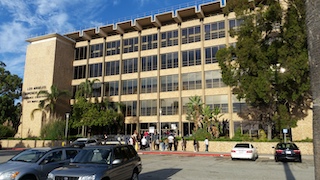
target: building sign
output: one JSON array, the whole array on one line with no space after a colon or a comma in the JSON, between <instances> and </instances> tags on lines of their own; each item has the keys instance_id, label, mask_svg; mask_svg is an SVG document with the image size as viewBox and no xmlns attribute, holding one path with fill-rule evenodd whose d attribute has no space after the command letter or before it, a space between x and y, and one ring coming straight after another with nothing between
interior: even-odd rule
<instances>
[{"instance_id":1,"label":"building sign","mask_svg":"<svg viewBox=\"0 0 320 180\"><path fill-rule=\"evenodd\" d=\"M27 103L36 103L40 101L36 100L34 99L36 98L40 98L44 97L42 96L37 97L38 92L41 90L45 90L46 88L46 86L38 86L34 87L28 87L26 91L24 92L23 93L22 99L27 101Z\"/></svg>"}]
</instances>

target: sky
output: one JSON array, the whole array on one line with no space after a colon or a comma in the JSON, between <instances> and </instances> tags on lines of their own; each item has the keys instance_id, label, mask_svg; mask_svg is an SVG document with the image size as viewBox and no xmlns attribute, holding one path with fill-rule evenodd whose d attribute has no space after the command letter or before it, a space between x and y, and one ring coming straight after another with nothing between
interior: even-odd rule
<instances>
[{"instance_id":1,"label":"sky","mask_svg":"<svg viewBox=\"0 0 320 180\"><path fill-rule=\"evenodd\" d=\"M57 33L62 35L67 33L79 31L90 28L113 24L155 14L159 14L165 12L206 3L214 0L0 0L0 60L6 64L6 68L11 74L15 74L23 78L25 59L27 46L29 43L25 41L30 38L53 33Z\"/></svg>"}]
</instances>

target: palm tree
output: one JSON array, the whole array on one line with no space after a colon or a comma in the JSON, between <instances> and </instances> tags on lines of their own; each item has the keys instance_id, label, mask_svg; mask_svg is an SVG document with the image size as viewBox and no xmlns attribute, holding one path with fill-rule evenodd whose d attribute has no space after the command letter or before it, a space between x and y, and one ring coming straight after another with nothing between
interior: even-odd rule
<instances>
[{"instance_id":1,"label":"palm tree","mask_svg":"<svg viewBox=\"0 0 320 180\"><path fill-rule=\"evenodd\" d=\"M313 137L314 153L315 179L320 179L320 130L319 132L320 126L320 95L319 91L320 87L319 81L320 81L319 77L320 67L320 50L319 52L320 46L320 41L319 37L320 27L319 19L320 13L320 0L311 0L305 1L306 9L306 20L308 40L308 46L309 62L311 81L312 90L313 98Z\"/></svg>"},{"instance_id":2,"label":"palm tree","mask_svg":"<svg viewBox=\"0 0 320 180\"><path fill-rule=\"evenodd\" d=\"M87 79L86 81L79 84L79 89L76 93L76 95L77 97L82 96L86 97L84 98L89 98L89 102L90 101L93 95L93 86L95 82L100 81L97 79L95 79L91 81Z\"/></svg>"},{"instance_id":3,"label":"palm tree","mask_svg":"<svg viewBox=\"0 0 320 180\"><path fill-rule=\"evenodd\" d=\"M194 122L194 130L197 131L199 126L200 128L201 126L200 122L201 116L203 105L202 101L200 96L194 95L196 96L189 97L189 102L187 104L187 115L186 119Z\"/></svg>"},{"instance_id":4,"label":"palm tree","mask_svg":"<svg viewBox=\"0 0 320 180\"><path fill-rule=\"evenodd\" d=\"M39 101L39 108L32 111L32 115L35 110L37 110L45 111L49 112L50 116L51 117L55 115L56 111L56 104L58 99L63 96L67 96L69 95L69 91L64 90L60 90L54 85L53 84L50 88L51 93L46 90L42 90L37 93L37 97L43 97L44 99Z\"/></svg>"}]
</instances>

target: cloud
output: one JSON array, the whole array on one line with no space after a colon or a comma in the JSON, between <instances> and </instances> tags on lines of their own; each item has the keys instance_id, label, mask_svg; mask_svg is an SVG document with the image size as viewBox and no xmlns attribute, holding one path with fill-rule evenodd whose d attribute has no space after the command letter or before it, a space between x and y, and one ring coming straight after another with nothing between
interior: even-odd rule
<instances>
[{"instance_id":1,"label":"cloud","mask_svg":"<svg viewBox=\"0 0 320 180\"><path fill-rule=\"evenodd\" d=\"M1 32L0 41L0 53L20 53L25 52L26 47L27 43L26 44L25 40L31 31L29 29L24 27L23 23L15 22L11 22L3 24L0 27L0 34Z\"/></svg>"}]
</instances>

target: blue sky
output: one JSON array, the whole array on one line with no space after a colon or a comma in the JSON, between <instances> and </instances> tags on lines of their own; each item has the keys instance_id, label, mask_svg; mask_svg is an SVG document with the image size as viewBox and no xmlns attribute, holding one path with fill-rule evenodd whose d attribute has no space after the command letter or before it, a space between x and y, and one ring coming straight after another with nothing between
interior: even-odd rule
<instances>
[{"instance_id":1,"label":"blue sky","mask_svg":"<svg viewBox=\"0 0 320 180\"><path fill-rule=\"evenodd\" d=\"M212 0L125 0L0 0L0 60L6 64L6 69L22 78L23 78L25 58L27 44L26 39L51 33L56 33L63 34L114 23L146 16L153 14L157 14L173 10L210 2Z\"/></svg>"}]
</instances>

